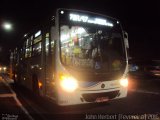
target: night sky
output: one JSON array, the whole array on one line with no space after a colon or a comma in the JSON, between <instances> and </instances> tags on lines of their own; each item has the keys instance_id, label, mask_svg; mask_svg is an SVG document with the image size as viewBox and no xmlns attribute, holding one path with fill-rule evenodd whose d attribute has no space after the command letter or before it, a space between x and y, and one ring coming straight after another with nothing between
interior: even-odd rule
<instances>
[{"instance_id":1,"label":"night sky","mask_svg":"<svg viewBox=\"0 0 160 120\"><path fill-rule=\"evenodd\" d=\"M130 52L130 56L137 59L160 59L160 20L160 2L157 0L149 0L151 1L145 0L105 0L67 0L29 0L25 1L19 0L0 0L0 24L2 25L3 22L6 21L13 23L13 30L7 33L1 26L0 31L0 64L9 64L9 50L14 48L19 42L24 34L39 24L46 20L51 18L57 8L63 7L64 8L70 8L86 10L94 12L98 12L119 19L122 25L124 30L128 32L129 36Z\"/></svg>"}]
</instances>

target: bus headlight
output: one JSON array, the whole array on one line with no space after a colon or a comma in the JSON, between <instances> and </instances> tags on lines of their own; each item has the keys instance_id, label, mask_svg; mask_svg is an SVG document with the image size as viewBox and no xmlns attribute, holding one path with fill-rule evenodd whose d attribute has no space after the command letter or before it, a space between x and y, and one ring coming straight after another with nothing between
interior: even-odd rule
<instances>
[{"instance_id":1,"label":"bus headlight","mask_svg":"<svg viewBox=\"0 0 160 120\"><path fill-rule=\"evenodd\" d=\"M127 87L128 85L128 79L127 78L125 79L121 79L120 81L120 85L124 87Z\"/></svg>"},{"instance_id":2,"label":"bus headlight","mask_svg":"<svg viewBox=\"0 0 160 120\"><path fill-rule=\"evenodd\" d=\"M78 88L78 84L77 80L70 76L67 76L63 75L61 76L60 77L60 85L63 89L64 90L68 92L72 92L76 90Z\"/></svg>"}]
</instances>

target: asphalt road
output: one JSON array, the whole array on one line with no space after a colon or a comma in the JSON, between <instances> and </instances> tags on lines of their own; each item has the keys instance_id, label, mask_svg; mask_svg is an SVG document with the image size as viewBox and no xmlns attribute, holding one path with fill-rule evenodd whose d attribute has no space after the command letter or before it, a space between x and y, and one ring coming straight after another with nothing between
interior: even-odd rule
<instances>
[{"instance_id":1,"label":"asphalt road","mask_svg":"<svg viewBox=\"0 0 160 120\"><path fill-rule=\"evenodd\" d=\"M38 120L59 119L69 119L67 120L74 119L125 119L132 119L134 115L134 119L146 119L159 120L160 118L160 79L158 78L147 78L139 77L135 75L131 75L129 81L129 87L128 96L125 98L108 102L109 103L92 104L80 105L76 106L64 107L60 107L55 104L52 102L38 96L33 95L31 92L25 89L20 86L17 86L11 85L11 87L16 93L17 98L33 119ZM3 109L0 109L0 112L4 114ZM1 100L0 104L2 104Z\"/></svg>"}]
</instances>

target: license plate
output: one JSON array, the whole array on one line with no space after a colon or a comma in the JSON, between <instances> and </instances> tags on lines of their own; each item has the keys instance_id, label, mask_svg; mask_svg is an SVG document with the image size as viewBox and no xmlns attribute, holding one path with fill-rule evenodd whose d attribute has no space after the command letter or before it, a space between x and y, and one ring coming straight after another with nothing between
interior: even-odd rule
<instances>
[{"instance_id":1,"label":"license plate","mask_svg":"<svg viewBox=\"0 0 160 120\"><path fill-rule=\"evenodd\" d=\"M95 102L105 102L109 101L109 98L107 97L100 97L96 99Z\"/></svg>"}]
</instances>

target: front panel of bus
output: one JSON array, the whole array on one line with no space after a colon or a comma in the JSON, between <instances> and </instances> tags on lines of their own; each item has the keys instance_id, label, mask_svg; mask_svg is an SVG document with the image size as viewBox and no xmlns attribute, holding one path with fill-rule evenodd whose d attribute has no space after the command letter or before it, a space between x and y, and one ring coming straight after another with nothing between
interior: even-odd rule
<instances>
[{"instance_id":1,"label":"front panel of bus","mask_svg":"<svg viewBox=\"0 0 160 120\"><path fill-rule=\"evenodd\" d=\"M119 98L126 97L127 93L127 88L128 82L126 78L127 72L127 64L126 49L124 43L123 35L121 27L119 22L115 19L101 15L93 13L82 11L73 10L59 9L57 13L58 22L57 23L59 35L59 39L57 49L56 59L57 59L56 67L57 75L56 79L58 104L61 105L69 105L86 103L95 102L104 102L113 99Z\"/></svg>"}]
</instances>

